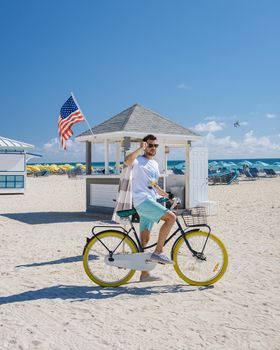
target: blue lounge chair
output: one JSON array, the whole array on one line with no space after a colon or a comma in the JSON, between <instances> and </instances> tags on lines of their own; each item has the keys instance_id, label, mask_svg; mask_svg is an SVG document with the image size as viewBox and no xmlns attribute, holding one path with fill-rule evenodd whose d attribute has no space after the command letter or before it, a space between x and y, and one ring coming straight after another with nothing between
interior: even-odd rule
<instances>
[{"instance_id":1,"label":"blue lounge chair","mask_svg":"<svg viewBox=\"0 0 280 350\"><path fill-rule=\"evenodd\" d=\"M227 183L227 185L230 185L235 182L238 178L239 174L237 170L231 173L231 179L230 177Z\"/></svg>"},{"instance_id":2,"label":"blue lounge chair","mask_svg":"<svg viewBox=\"0 0 280 350\"><path fill-rule=\"evenodd\" d=\"M72 178L82 174L82 170L81 166L76 166L78 167L75 167L67 171L67 174L69 178Z\"/></svg>"},{"instance_id":3,"label":"blue lounge chair","mask_svg":"<svg viewBox=\"0 0 280 350\"><path fill-rule=\"evenodd\" d=\"M277 175L277 173L272 169L264 169L264 173L265 172L267 176L272 177L278 176Z\"/></svg>"},{"instance_id":4,"label":"blue lounge chair","mask_svg":"<svg viewBox=\"0 0 280 350\"><path fill-rule=\"evenodd\" d=\"M39 177L48 176L50 175L50 171L46 170L39 170L41 171L36 171L34 174L35 177Z\"/></svg>"},{"instance_id":5,"label":"blue lounge chair","mask_svg":"<svg viewBox=\"0 0 280 350\"><path fill-rule=\"evenodd\" d=\"M237 169L240 175L244 175L244 169L240 168Z\"/></svg>"},{"instance_id":6,"label":"blue lounge chair","mask_svg":"<svg viewBox=\"0 0 280 350\"><path fill-rule=\"evenodd\" d=\"M258 177L259 176L259 172L257 168L249 168L249 171L253 177Z\"/></svg>"},{"instance_id":7,"label":"blue lounge chair","mask_svg":"<svg viewBox=\"0 0 280 350\"><path fill-rule=\"evenodd\" d=\"M173 172L173 174L184 175L184 172L180 169L178 169L174 167L172 170Z\"/></svg>"},{"instance_id":8,"label":"blue lounge chair","mask_svg":"<svg viewBox=\"0 0 280 350\"><path fill-rule=\"evenodd\" d=\"M228 171L220 172L220 173L218 172L214 174L209 174L208 179L209 184L225 184L229 185L233 183L238 177L239 175L237 171L232 171L226 170Z\"/></svg>"},{"instance_id":9,"label":"blue lounge chair","mask_svg":"<svg viewBox=\"0 0 280 350\"><path fill-rule=\"evenodd\" d=\"M259 177L258 176L257 174L253 172L252 174L251 171L247 170L244 170L244 174L246 177L252 179L250 180L255 180Z\"/></svg>"}]
</instances>

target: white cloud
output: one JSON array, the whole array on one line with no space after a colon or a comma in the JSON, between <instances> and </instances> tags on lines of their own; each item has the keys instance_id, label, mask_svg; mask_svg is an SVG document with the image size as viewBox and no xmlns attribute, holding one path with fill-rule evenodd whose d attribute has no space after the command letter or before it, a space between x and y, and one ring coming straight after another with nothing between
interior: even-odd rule
<instances>
[{"instance_id":1,"label":"white cloud","mask_svg":"<svg viewBox=\"0 0 280 350\"><path fill-rule=\"evenodd\" d=\"M224 128L225 124L226 123L219 123L213 120L207 123L200 123L194 126L192 129L197 132L209 132L211 133L222 130Z\"/></svg>"},{"instance_id":2,"label":"white cloud","mask_svg":"<svg viewBox=\"0 0 280 350\"><path fill-rule=\"evenodd\" d=\"M214 134L208 133L205 138L208 145L213 146L220 146L233 148L237 148L239 145L237 142L231 139L231 136L227 136L222 138L218 138L213 135Z\"/></svg>"},{"instance_id":3,"label":"white cloud","mask_svg":"<svg viewBox=\"0 0 280 350\"><path fill-rule=\"evenodd\" d=\"M276 114L267 113L265 116L267 118L272 119L276 118Z\"/></svg>"},{"instance_id":4,"label":"white cloud","mask_svg":"<svg viewBox=\"0 0 280 350\"><path fill-rule=\"evenodd\" d=\"M234 154L238 152L238 147L239 149L240 144L232 139L231 136L227 136L220 138L217 137L211 133L209 133L203 138L204 139L195 145L199 146L208 147L209 159L230 158L235 158Z\"/></svg>"},{"instance_id":5,"label":"white cloud","mask_svg":"<svg viewBox=\"0 0 280 350\"><path fill-rule=\"evenodd\" d=\"M38 149L38 152L44 156L40 159L42 163L55 162L85 162L85 143L76 141L71 139L66 141L66 150L63 149L58 138L52 138L51 140L45 143L42 149ZM104 144L94 144L92 147L92 161L95 162L104 161ZM115 160L115 145L109 145L109 160Z\"/></svg>"},{"instance_id":6,"label":"white cloud","mask_svg":"<svg viewBox=\"0 0 280 350\"><path fill-rule=\"evenodd\" d=\"M252 130L246 133L245 133L242 139L238 140L233 139L231 136L227 136L220 138L216 137L213 133L209 133L203 138L204 139L195 145L199 146L203 146L208 148L209 154L209 159L234 158L256 158L277 157L279 156L280 146L280 142L272 141L273 137L266 136L256 137Z\"/></svg>"},{"instance_id":7,"label":"white cloud","mask_svg":"<svg viewBox=\"0 0 280 350\"><path fill-rule=\"evenodd\" d=\"M46 150L52 149L59 143L58 138L52 138L50 141L44 144L43 149Z\"/></svg>"},{"instance_id":8,"label":"white cloud","mask_svg":"<svg viewBox=\"0 0 280 350\"><path fill-rule=\"evenodd\" d=\"M189 90L192 88L184 83L181 83L177 85L178 90L179 89Z\"/></svg>"},{"instance_id":9,"label":"white cloud","mask_svg":"<svg viewBox=\"0 0 280 350\"><path fill-rule=\"evenodd\" d=\"M215 131L221 130L223 126L215 122L210 122L201 127L206 133L201 142L194 143L194 146L201 146L208 147L209 155L209 159L234 158L254 158L279 157L280 145L280 134L276 134L267 136L259 136L255 135L253 129L245 133L241 139L236 139L229 135L221 137L216 137ZM76 163L81 162L85 162L85 144L82 142L77 142L70 140L67 141L67 149L65 152L61 146L58 138L52 138L51 140L45 143L42 149L35 150L44 156L39 161L43 163L60 162L71 162ZM104 144L95 144L92 148L92 162L104 161ZM172 149L168 159L184 159L185 155L185 149ZM114 145L110 145L109 160L115 160L115 149ZM207 129L214 130L207 132Z\"/></svg>"},{"instance_id":10,"label":"white cloud","mask_svg":"<svg viewBox=\"0 0 280 350\"><path fill-rule=\"evenodd\" d=\"M280 150L280 145L275 143L271 142L270 138L266 136L261 136L263 137L258 138L254 136L253 130L252 130L245 134L244 141L244 145L254 149L255 150L258 148L264 148L267 150Z\"/></svg>"},{"instance_id":11,"label":"white cloud","mask_svg":"<svg viewBox=\"0 0 280 350\"><path fill-rule=\"evenodd\" d=\"M84 143L74 141L70 140L66 141L66 150L63 149L60 142L59 138L53 138L44 144L41 151L43 156L41 160L43 162L78 162L85 161L85 148Z\"/></svg>"}]
</instances>

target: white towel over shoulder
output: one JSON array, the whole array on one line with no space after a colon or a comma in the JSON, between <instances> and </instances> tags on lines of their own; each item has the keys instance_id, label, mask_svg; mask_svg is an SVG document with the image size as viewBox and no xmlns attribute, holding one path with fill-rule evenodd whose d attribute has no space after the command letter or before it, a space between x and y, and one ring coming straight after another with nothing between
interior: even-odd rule
<instances>
[{"instance_id":1,"label":"white towel over shoulder","mask_svg":"<svg viewBox=\"0 0 280 350\"><path fill-rule=\"evenodd\" d=\"M113 221L120 223L122 219L117 215L117 211L131 209L132 207L132 166L128 166L123 168L123 170L121 174L119 185L117 202L114 211L112 218Z\"/></svg>"}]
</instances>

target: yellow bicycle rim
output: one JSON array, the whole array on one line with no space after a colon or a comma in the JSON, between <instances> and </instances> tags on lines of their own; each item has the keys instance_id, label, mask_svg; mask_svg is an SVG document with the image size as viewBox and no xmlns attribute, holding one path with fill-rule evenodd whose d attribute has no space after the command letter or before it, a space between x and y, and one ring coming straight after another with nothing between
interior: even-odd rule
<instances>
[{"instance_id":1,"label":"yellow bicycle rim","mask_svg":"<svg viewBox=\"0 0 280 350\"><path fill-rule=\"evenodd\" d=\"M106 231L99 234L98 233L98 238L94 236L87 245L83 255L83 263L84 269L89 278L95 283L103 287L116 287L128 282L132 278L135 273L135 270L130 270L128 274L123 278L119 280L112 282L107 282L100 279L93 274L89 266L88 261L89 257L89 253L92 247L95 243L102 244L98 240L99 237L100 241L101 240L107 237L116 237L122 240L125 236L122 232L110 231ZM125 237L124 241L130 248L132 253L137 253L138 250L133 241L130 237ZM105 261L104 266L105 268Z\"/></svg>"},{"instance_id":2,"label":"yellow bicycle rim","mask_svg":"<svg viewBox=\"0 0 280 350\"><path fill-rule=\"evenodd\" d=\"M219 272L214 278L211 278L200 281L195 280L190 278L184 274L178 263L178 254L180 247L181 249L182 244L185 245L185 250L189 250L185 243L183 236L179 239L174 247L173 252L174 268L176 272L179 276L181 278L187 283L191 285L201 286L210 285L215 283L222 278L227 268L228 264L228 255L226 249L224 245L217 237L210 233L209 239L214 241L216 243L222 254L223 259L222 260L222 266L220 269L219 268L220 263L221 262L217 263L212 267L212 271L215 272L219 269ZM193 237L198 236L196 237L202 236L206 238L208 233L200 231L193 231L195 232L186 233L185 236L187 239L191 239ZM206 251L206 260L207 258L207 250ZM207 244L205 248L207 249Z\"/></svg>"}]
</instances>

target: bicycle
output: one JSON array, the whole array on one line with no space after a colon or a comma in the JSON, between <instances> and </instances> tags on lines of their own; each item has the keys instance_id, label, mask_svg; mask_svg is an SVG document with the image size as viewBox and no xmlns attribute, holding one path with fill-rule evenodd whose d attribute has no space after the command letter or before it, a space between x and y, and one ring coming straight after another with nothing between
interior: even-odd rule
<instances>
[{"instance_id":1,"label":"bicycle","mask_svg":"<svg viewBox=\"0 0 280 350\"><path fill-rule=\"evenodd\" d=\"M157 244L156 243L143 247L138 237L136 230L130 217L136 213L135 209L118 211L118 215L123 218L127 218L130 225L129 230L122 226L105 226L99 225L92 228L92 237L87 239L83 252L83 265L86 273L93 282L104 287L116 287L128 282L132 278L136 271L150 271L156 267L156 262L149 260L151 254L144 251L153 247ZM180 214L186 227L187 228L183 228L178 217L176 218L177 228L165 241L165 246L178 232L180 234L173 244L171 251L171 258L174 262L174 268L179 277L190 285L203 286L211 285L220 280L226 271L228 263L228 255L225 247L221 240L211 233L211 229L206 220L206 211L204 207L196 207L185 210ZM174 198L171 210L180 203L180 199ZM130 232L134 234L135 240L130 236Z\"/></svg>"}]
</instances>

